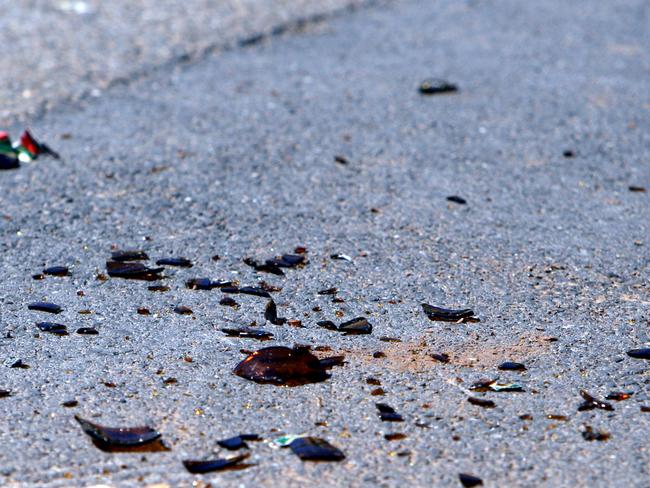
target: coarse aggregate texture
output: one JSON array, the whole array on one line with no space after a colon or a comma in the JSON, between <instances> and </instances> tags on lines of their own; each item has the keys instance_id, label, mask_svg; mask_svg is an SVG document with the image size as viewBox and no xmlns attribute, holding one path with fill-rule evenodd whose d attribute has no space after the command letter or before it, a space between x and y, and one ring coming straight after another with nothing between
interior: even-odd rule
<instances>
[{"instance_id":1,"label":"coarse aggregate texture","mask_svg":"<svg viewBox=\"0 0 650 488\"><path fill-rule=\"evenodd\" d=\"M640 0L562 2L406 0L309 26L300 32L157 72L31 121L35 134L62 154L61 162L44 158L0 174L0 298L2 321L0 388L14 393L0 400L0 484L4 486L151 486L190 486L193 481L221 486L458 486L461 471L483 478L485 486L647 486L650 462L647 440L650 415L640 408L650 405L647 361L629 358L625 351L650 344L650 193L628 191L630 185L650 188L648 4ZM345 354L346 364L332 369L329 381L290 388L256 384L231 374L246 350L294 343L332 347L319 355ZM241 433L257 433L267 441L285 433L323 437L346 453L341 463L308 463L265 442L252 444L249 469L201 476L186 473L181 460L225 455L215 441ZM117 279L97 280L113 248L145 248L152 260L172 255L193 259L192 269L165 269L169 292L148 292L149 283ZM172 448L171 452L109 455L95 448L74 421L74 414L108 426L152 425ZM265 299L234 294L240 309L219 306L222 292L186 290L186 278L234 279L247 286L263 280L283 288L273 295L281 317L302 320L303 328L264 323ZM241 262L244 257L264 259L288 252L305 245L310 263L281 277L256 272ZM39 331L33 323L52 318L26 308L33 301L53 301L66 309L54 318L73 333L61 338ZM453 308L472 307L480 323L429 322L420 303ZM364 315L374 327L371 335L347 336L315 326L320 319L341 322ZM630 400L611 402L616 410L579 411L581 388L602 399L612 390L632 393ZM254 323L276 335L271 343L225 337L220 328ZM421 96L417 85L428 77L444 78L460 86L457 95ZM474 381L497 378L522 384L525 392L468 392ZM30 276L51 265L70 265L72 276L35 281ZM380 422L374 403L389 403L406 419L403 423ZM612 434L608 441L587 441L581 436L587 425ZM527 371L498 371L502 361L524 362ZM495 401L493 410L468 403L469 395ZM380 379L385 396L372 396L368 376ZM72 332L80 326L95 326L100 334L85 337ZM344 304L316 292L336 286ZM384 433L407 433L404 440L386 441ZM190 306L193 315L174 314L177 305ZM468 200L465 206L445 200L453 194ZM353 262L329 259L335 252L349 255ZM8 368L20 357L31 369ZM434 353L448 353L446 365L430 357ZM60 403L73 399L80 405L66 409ZM138 307L150 308L151 316L137 315Z\"/></svg>"}]
</instances>

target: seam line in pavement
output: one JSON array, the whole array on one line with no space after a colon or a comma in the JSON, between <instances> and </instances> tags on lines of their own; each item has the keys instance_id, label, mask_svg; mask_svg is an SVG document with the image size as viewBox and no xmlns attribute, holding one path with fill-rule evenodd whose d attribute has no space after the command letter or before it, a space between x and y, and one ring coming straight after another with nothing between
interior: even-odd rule
<instances>
[{"instance_id":1,"label":"seam line in pavement","mask_svg":"<svg viewBox=\"0 0 650 488\"><path fill-rule=\"evenodd\" d=\"M203 48L187 52L174 56L168 60L158 64L146 64L132 72L127 76L117 77L107 82L106 86L101 89L102 94L118 86L126 86L179 66L187 66L196 64L220 53L243 49L251 48L271 39L284 36L300 34L308 28L363 10L394 4L395 0L361 0L361 3L355 3L327 12L322 12L293 19L270 26L266 31L255 33L242 38L213 43ZM96 88L90 88L77 95L64 96L54 101L45 99L32 114L21 113L15 114L10 121L9 126L17 126L23 123L36 124L51 112L58 110L63 106L71 108L79 108L81 103L92 98Z\"/></svg>"}]
</instances>

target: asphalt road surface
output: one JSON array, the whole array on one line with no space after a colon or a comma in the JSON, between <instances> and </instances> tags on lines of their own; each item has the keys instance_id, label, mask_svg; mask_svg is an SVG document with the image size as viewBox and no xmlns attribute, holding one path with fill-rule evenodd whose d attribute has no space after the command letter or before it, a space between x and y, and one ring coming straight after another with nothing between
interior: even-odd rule
<instances>
[{"instance_id":1,"label":"asphalt road surface","mask_svg":"<svg viewBox=\"0 0 650 488\"><path fill-rule=\"evenodd\" d=\"M0 0L0 43L3 47L2 68L0 75L0 122L4 125L14 119L28 120L60 105L90 95L96 95L116 84L129 82L159 69L164 70L180 62L200 58L279 30L296 29L304 22L341 13L348 9L371 3L375 0L221 0L140 0L136 2L125 0Z\"/></svg>"},{"instance_id":2,"label":"asphalt road surface","mask_svg":"<svg viewBox=\"0 0 650 488\"><path fill-rule=\"evenodd\" d=\"M62 154L61 161L46 158L0 174L0 296L2 323L0 388L12 394L0 399L0 486L460 486L459 473L474 474L487 486L647 486L650 478L648 361L628 357L626 351L650 345L650 194L629 187L650 188L649 4L641 0L519 2L405 0L302 26L302 30L162 68L30 120L34 133ZM328 381L289 388L254 383L231 373L247 349L296 344L331 347L319 356L345 354L346 364L333 368ZM143 248L154 261L171 255L191 258L194 267L165 269L167 292L149 292L150 283L116 278L98 280L113 249ZM74 415L111 427L153 426L172 450L147 453L105 453L96 448L74 420ZM256 285L261 279L283 289L273 294L280 316L301 321L304 328L265 322L265 298L233 294L239 309L220 305L223 292L188 290L184 281L197 276ZM248 469L193 476L181 461L230 455L215 442L240 433L258 433L265 441L251 443ZM346 453L339 463L302 461L288 449L272 449L269 442L283 434L308 434L326 439ZM280 276L254 271L241 258L262 259L293 251L296 246L306 246L309 264ZM427 320L420 303L474 310L481 322L452 323ZM320 320L341 321L363 315L373 326L372 335L346 335L316 326ZM226 337L220 329L254 323L275 335L271 342ZM631 394L625 401L607 400L614 410L579 410L582 389L602 400L613 391ZM417 93L420 81L435 76L458 84L458 93L426 96ZM475 381L518 382L524 392L470 392ZM69 265L72 276L35 280L30 276L51 265ZM66 324L71 334L61 337L39 331L34 324L44 319ZM65 308L58 316L26 309L28 302L48 300ZM382 422L374 403L392 405L405 422ZM499 371L502 361L524 362L527 371ZM468 396L494 401L495 409L468 403ZM317 291L336 286L341 303ZM78 327L96 327L98 336L76 335ZM175 314L178 304L192 308L193 315ZM350 256L351 261L330 259L336 252ZM466 199L466 205L446 200L453 195ZM390 433L406 434L402 440L386 440ZM447 364L434 359L433 354L448 354ZM10 368L19 358L31 368ZM15 138L23 124L10 127Z\"/></svg>"}]
</instances>

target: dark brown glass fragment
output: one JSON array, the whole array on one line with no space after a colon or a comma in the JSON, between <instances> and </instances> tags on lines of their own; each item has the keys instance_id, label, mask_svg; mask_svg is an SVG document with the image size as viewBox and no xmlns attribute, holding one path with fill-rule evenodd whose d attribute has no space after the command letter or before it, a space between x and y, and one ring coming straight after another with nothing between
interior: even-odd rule
<instances>
[{"instance_id":1,"label":"dark brown glass fragment","mask_svg":"<svg viewBox=\"0 0 650 488\"><path fill-rule=\"evenodd\" d=\"M330 330L338 330L338 328L334 322L327 320L325 321L318 321L317 324L320 327Z\"/></svg>"},{"instance_id":2,"label":"dark brown glass fragment","mask_svg":"<svg viewBox=\"0 0 650 488\"><path fill-rule=\"evenodd\" d=\"M29 304L28 305L28 309L31 310L44 312L56 314L60 313L63 310L62 307L56 304L48 302L34 302Z\"/></svg>"},{"instance_id":3,"label":"dark brown glass fragment","mask_svg":"<svg viewBox=\"0 0 650 488\"><path fill-rule=\"evenodd\" d=\"M96 328L90 327L81 327L76 330L76 333L82 335L98 335L99 333Z\"/></svg>"},{"instance_id":4,"label":"dark brown glass fragment","mask_svg":"<svg viewBox=\"0 0 650 488\"><path fill-rule=\"evenodd\" d=\"M351 335L372 334L372 326L365 317L358 317L343 323L339 326L338 330L345 333L343 335Z\"/></svg>"},{"instance_id":5,"label":"dark brown glass fragment","mask_svg":"<svg viewBox=\"0 0 650 488\"><path fill-rule=\"evenodd\" d=\"M275 302L271 299L267 304L265 309L265 313L264 315L266 320L270 322L274 325L283 325L288 320L285 318L279 318L277 312L277 308Z\"/></svg>"},{"instance_id":6,"label":"dark brown glass fragment","mask_svg":"<svg viewBox=\"0 0 650 488\"><path fill-rule=\"evenodd\" d=\"M164 285L151 285L153 286L148 286L148 290L154 292L158 292L162 293L170 291L171 287Z\"/></svg>"},{"instance_id":7,"label":"dark brown glass fragment","mask_svg":"<svg viewBox=\"0 0 650 488\"><path fill-rule=\"evenodd\" d=\"M149 256L142 250L116 250L111 253L111 260L113 261L122 262L144 260L149 260Z\"/></svg>"},{"instance_id":8,"label":"dark brown glass fragment","mask_svg":"<svg viewBox=\"0 0 650 488\"><path fill-rule=\"evenodd\" d=\"M454 195L446 197L447 201L448 201L462 205L468 204L467 203L467 201L463 198L459 196Z\"/></svg>"},{"instance_id":9,"label":"dark brown glass fragment","mask_svg":"<svg viewBox=\"0 0 650 488\"><path fill-rule=\"evenodd\" d=\"M261 264L250 258L244 258L243 262L254 269L259 272L265 272L281 276L284 276L284 273L281 268L276 265L272 264L264 263L266 264Z\"/></svg>"},{"instance_id":10,"label":"dark brown glass fragment","mask_svg":"<svg viewBox=\"0 0 650 488\"><path fill-rule=\"evenodd\" d=\"M214 281L208 278L197 278L188 280L185 284L186 288L196 290L211 290L215 288L223 288L232 286L233 283L230 281Z\"/></svg>"},{"instance_id":11,"label":"dark brown glass fragment","mask_svg":"<svg viewBox=\"0 0 650 488\"><path fill-rule=\"evenodd\" d=\"M259 441L262 439L256 434L240 434L240 435L226 439L221 440L217 441L217 444L222 447L229 450L237 450L249 447L246 441Z\"/></svg>"},{"instance_id":12,"label":"dark brown glass fragment","mask_svg":"<svg viewBox=\"0 0 650 488\"><path fill-rule=\"evenodd\" d=\"M382 421L391 422L401 422L404 420L402 416L396 412L394 408L386 404L382 403L375 403L376 407L378 410L379 416Z\"/></svg>"},{"instance_id":13,"label":"dark brown glass fragment","mask_svg":"<svg viewBox=\"0 0 650 488\"><path fill-rule=\"evenodd\" d=\"M260 281L259 284L261 288L265 291L270 293L283 291L282 290L282 288L268 283L265 281Z\"/></svg>"},{"instance_id":14,"label":"dark brown glass fragment","mask_svg":"<svg viewBox=\"0 0 650 488\"><path fill-rule=\"evenodd\" d=\"M595 430L590 426L585 424L582 434L583 438L588 441L606 441L612 436L608 432Z\"/></svg>"},{"instance_id":15,"label":"dark brown glass fragment","mask_svg":"<svg viewBox=\"0 0 650 488\"><path fill-rule=\"evenodd\" d=\"M68 335L67 329L65 325L56 323L46 322L40 322L35 325L42 331L50 333L57 335L62 336Z\"/></svg>"},{"instance_id":16,"label":"dark brown glass fragment","mask_svg":"<svg viewBox=\"0 0 650 488\"><path fill-rule=\"evenodd\" d=\"M609 403L598 399L594 397L584 390L580 390L580 394L584 401L578 408L579 411L583 411L595 409L599 409L609 411L613 411L614 407Z\"/></svg>"},{"instance_id":17,"label":"dark brown glass fragment","mask_svg":"<svg viewBox=\"0 0 650 488\"><path fill-rule=\"evenodd\" d=\"M83 431L92 439L95 446L104 451L109 452L125 452L134 451L141 452L169 450L160 440L161 434L147 426L127 428L117 428L107 427L93 423L80 417L75 415L75 419L80 425Z\"/></svg>"},{"instance_id":18,"label":"dark brown glass fragment","mask_svg":"<svg viewBox=\"0 0 650 488\"><path fill-rule=\"evenodd\" d=\"M498 366L499 371L500 370L522 371L526 371L526 367L524 364L515 362L507 361L502 363Z\"/></svg>"},{"instance_id":19,"label":"dark brown glass fragment","mask_svg":"<svg viewBox=\"0 0 650 488\"><path fill-rule=\"evenodd\" d=\"M53 266L44 269L42 274L53 276L57 276L61 277L63 276L67 276L70 274L69 269L68 267L62 266Z\"/></svg>"},{"instance_id":20,"label":"dark brown glass fragment","mask_svg":"<svg viewBox=\"0 0 650 488\"><path fill-rule=\"evenodd\" d=\"M31 367L30 366L22 361L22 359L18 359L18 360L11 364L10 366L11 368L24 369L28 369Z\"/></svg>"},{"instance_id":21,"label":"dark brown glass fragment","mask_svg":"<svg viewBox=\"0 0 650 488\"><path fill-rule=\"evenodd\" d=\"M271 298L269 292L261 288L249 286L239 288L238 293L261 297L267 298Z\"/></svg>"},{"instance_id":22,"label":"dark brown glass fragment","mask_svg":"<svg viewBox=\"0 0 650 488\"><path fill-rule=\"evenodd\" d=\"M424 312L430 320L435 321L462 322L468 321L469 322L474 322L479 320L474 314L473 310L469 309L457 309L459 310L441 308L424 303L421 304Z\"/></svg>"},{"instance_id":23,"label":"dark brown glass fragment","mask_svg":"<svg viewBox=\"0 0 650 488\"><path fill-rule=\"evenodd\" d=\"M473 405L479 406L485 408L494 408L497 406L496 405L493 401L485 399L473 397L468 397L468 402L472 404Z\"/></svg>"},{"instance_id":24,"label":"dark brown glass fragment","mask_svg":"<svg viewBox=\"0 0 650 488\"><path fill-rule=\"evenodd\" d=\"M402 440L407 438L407 435L403 433L389 433L384 435L384 438L388 441L393 441Z\"/></svg>"},{"instance_id":25,"label":"dark brown glass fragment","mask_svg":"<svg viewBox=\"0 0 650 488\"><path fill-rule=\"evenodd\" d=\"M262 341L266 341L273 338L273 334L264 330L244 327L240 328L223 328L220 330L230 337L250 338L255 339Z\"/></svg>"},{"instance_id":26,"label":"dark brown glass fragment","mask_svg":"<svg viewBox=\"0 0 650 488\"><path fill-rule=\"evenodd\" d=\"M607 400L622 401L629 399L632 395L632 393L618 392L610 392L606 397Z\"/></svg>"},{"instance_id":27,"label":"dark brown glass fragment","mask_svg":"<svg viewBox=\"0 0 650 488\"><path fill-rule=\"evenodd\" d=\"M345 457L344 453L339 449L323 439L312 437L300 437L289 444L289 446L294 453L303 461L342 461Z\"/></svg>"},{"instance_id":28,"label":"dark brown glass fragment","mask_svg":"<svg viewBox=\"0 0 650 488\"><path fill-rule=\"evenodd\" d=\"M563 421L568 421L568 417L564 415L554 414L549 414L545 416L547 417L546 418L550 420Z\"/></svg>"},{"instance_id":29,"label":"dark brown glass fragment","mask_svg":"<svg viewBox=\"0 0 650 488\"><path fill-rule=\"evenodd\" d=\"M634 349L627 351L627 355L632 358L650 360L650 348L641 348L639 349Z\"/></svg>"},{"instance_id":30,"label":"dark brown glass fragment","mask_svg":"<svg viewBox=\"0 0 650 488\"><path fill-rule=\"evenodd\" d=\"M483 485L482 479L472 475L464 473L459 473L459 480L464 488L470 488Z\"/></svg>"},{"instance_id":31,"label":"dark brown glass fragment","mask_svg":"<svg viewBox=\"0 0 650 488\"><path fill-rule=\"evenodd\" d=\"M193 313L192 309L186 306L177 306L173 309L176 314L185 315L189 315L193 314Z\"/></svg>"},{"instance_id":32,"label":"dark brown glass fragment","mask_svg":"<svg viewBox=\"0 0 650 488\"><path fill-rule=\"evenodd\" d=\"M454 84L443 79L435 78L430 78L425 80L420 84L419 89L420 94L427 95L443 94L447 94L454 93L458 91L458 87Z\"/></svg>"},{"instance_id":33,"label":"dark brown glass fragment","mask_svg":"<svg viewBox=\"0 0 650 488\"><path fill-rule=\"evenodd\" d=\"M324 381L331 376L326 371L336 365L342 364L344 358L340 356L320 359L312 354L307 347L297 347L291 348L280 346L274 346L261 349L251 354L237 365L233 372L238 376L258 383L282 386L296 386Z\"/></svg>"},{"instance_id":34,"label":"dark brown glass fragment","mask_svg":"<svg viewBox=\"0 0 650 488\"><path fill-rule=\"evenodd\" d=\"M160 274L165 268L150 268L141 263L133 262L107 261L106 266L108 275L112 277L117 277L125 279L129 279L149 281L154 281L164 278Z\"/></svg>"},{"instance_id":35,"label":"dark brown glass fragment","mask_svg":"<svg viewBox=\"0 0 650 488\"><path fill-rule=\"evenodd\" d=\"M239 306L238 304L233 298L229 297L224 297L220 300L219 304L225 306L229 306L235 308Z\"/></svg>"},{"instance_id":36,"label":"dark brown glass fragment","mask_svg":"<svg viewBox=\"0 0 650 488\"><path fill-rule=\"evenodd\" d=\"M397 343L402 342L401 339L397 338L390 337L386 336L383 336L379 338L380 341L387 342Z\"/></svg>"},{"instance_id":37,"label":"dark brown glass fragment","mask_svg":"<svg viewBox=\"0 0 650 488\"><path fill-rule=\"evenodd\" d=\"M189 259L182 257L171 257L167 258L163 258L156 261L157 266L173 266L178 267L190 268L194 265Z\"/></svg>"},{"instance_id":38,"label":"dark brown glass fragment","mask_svg":"<svg viewBox=\"0 0 650 488\"><path fill-rule=\"evenodd\" d=\"M338 291L338 289L334 287L330 288L329 288L321 290L316 293L319 295L335 295Z\"/></svg>"},{"instance_id":39,"label":"dark brown glass fragment","mask_svg":"<svg viewBox=\"0 0 650 488\"><path fill-rule=\"evenodd\" d=\"M448 363L450 360L450 356L446 353L434 353L430 355L432 356L431 357L436 360L443 363Z\"/></svg>"},{"instance_id":40,"label":"dark brown glass fragment","mask_svg":"<svg viewBox=\"0 0 650 488\"><path fill-rule=\"evenodd\" d=\"M348 159L343 156L339 155L335 155L334 157L334 161L342 165L348 165L349 163Z\"/></svg>"},{"instance_id":41,"label":"dark brown glass fragment","mask_svg":"<svg viewBox=\"0 0 650 488\"><path fill-rule=\"evenodd\" d=\"M244 469L252 465L250 464L239 464L251 455L248 453L228 458L198 461L194 460L184 460L183 464L189 473L196 474L202 474L216 471Z\"/></svg>"}]
</instances>

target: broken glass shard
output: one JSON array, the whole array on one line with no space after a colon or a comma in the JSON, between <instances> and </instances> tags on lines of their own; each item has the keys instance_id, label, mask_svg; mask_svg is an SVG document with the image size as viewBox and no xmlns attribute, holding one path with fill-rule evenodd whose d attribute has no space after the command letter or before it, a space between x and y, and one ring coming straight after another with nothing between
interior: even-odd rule
<instances>
[{"instance_id":1,"label":"broken glass shard","mask_svg":"<svg viewBox=\"0 0 650 488\"><path fill-rule=\"evenodd\" d=\"M265 313L264 315L266 320L270 322L274 325L282 325L288 320L285 318L279 318L277 314L277 308L275 302L271 299L267 304L265 309Z\"/></svg>"},{"instance_id":2,"label":"broken glass shard","mask_svg":"<svg viewBox=\"0 0 650 488\"><path fill-rule=\"evenodd\" d=\"M127 428L117 428L107 427L93 423L80 417L75 415L75 419L80 425L83 431L92 439L95 446L102 450L107 452L136 451L153 451L170 450L160 440L162 435L155 430L147 426Z\"/></svg>"},{"instance_id":3,"label":"broken glass shard","mask_svg":"<svg viewBox=\"0 0 650 488\"><path fill-rule=\"evenodd\" d=\"M503 370L522 371L526 370L525 364L514 362L507 361L502 363L498 366L498 370Z\"/></svg>"},{"instance_id":4,"label":"broken glass shard","mask_svg":"<svg viewBox=\"0 0 650 488\"><path fill-rule=\"evenodd\" d=\"M51 313L56 314L60 313L63 309L58 305L53 303L47 302L34 302L29 304L28 305L28 309L38 311Z\"/></svg>"},{"instance_id":5,"label":"broken glass shard","mask_svg":"<svg viewBox=\"0 0 650 488\"><path fill-rule=\"evenodd\" d=\"M193 266L192 262L189 259L181 257L175 258L171 257L169 258L165 258L157 260L156 264L160 266L173 266L180 267L189 268Z\"/></svg>"},{"instance_id":6,"label":"broken glass shard","mask_svg":"<svg viewBox=\"0 0 650 488\"><path fill-rule=\"evenodd\" d=\"M383 336L378 339L381 341L386 342L397 343L402 342L401 339L397 338L390 337L386 336Z\"/></svg>"},{"instance_id":7,"label":"broken glass shard","mask_svg":"<svg viewBox=\"0 0 650 488\"><path fill-rule=\"evenodd\" d=\"M230 287L233 283L230 281L214 281L208 278L197 278L186 281L185 285L188 289L199 290L211 290L215 288L221 288Z\"/></svg>"},{"instance_id":8,"label":"broken glass shard","mask_svg":"<svg viewBox=\"0 0 650 488\"><path fill-rule=\"evenodd\" d=\"M459 310L441 308L424 303L422 303L422 309L429 319L433 321L464 322L476 322L480 320L474 316L473 310L469 309L457 309Z\"/></svg>"},{"instance_id":9,"label":"broken glass shard","mask_svg":"<svg viewBox=\"0 0 650 488\"><path fill-rule=\"evenodd\" d=\"M494 408L497 406L496 405L493 401L474 397L468 397L468 402L472 404L473 405L479 406L485 408Z\"/></svg>"},{"instance_id":10,"label":"broken glass shard","mask_svg":"<svg viewBox=\"0 0 650 488\"><path fill-rule=\"evenodd\" d=\"M238 304L233 298L229 297L224 297L219 301L220 305L234 307L232 308L237 308Z\"/></svg>"},{"instance_id":11,"label":"broken glass shard","mask_svg":"<svg viewBox=\"0 0 650 488\"><path fill-rule=\"evenodd\" d=\"M144 260L149 260L147 253L141 250L119 250L111 252L111 260L113 261L122 262Z\"/></svg>"},{"instance_id":12,"label":"broken glass shard","mask_svg":"<svg viewBox=\"0 0 650 488\"><path fill-rule=\"evenodd\" d=\"M269 340L273 338L273 334L263 330L244 327L240 328L223 328L220 330L230 337L250 338L259 340L264 341Z\"/></svg>"},{"instance_id":13,"label":"broken glass shard","mask_svg":"<svg viewBox=\"0 0 650 488\"><path fill-rule=\"evenodd\" d=\"M395 411L393 407L383 403L375 403L376 407L378 410L379 416L382 421L391 422L401 422L404 420L402 416Z\"/></svg>"},{"instance_id":14,"label":"broken glass shard","mask_svg":"<svg viewBox=\"0 0 650 488\"><path fill-rule=\"evenodd\" d=\"M339 326L338 330L345 333L343 335L351 335L372 334L372 325L363 317L358 317L343 323Z\"/></svg>"},{"instance_id":15,"label":"broken glass shard","mask_svg":"<svg viewBox=\"0 0 650 488\"><path fill-rule=\"evenodd\" d=\"M62 336L68 335L67 329L65 325L56 323L46 322L40 322L35 325L42 331L50 333L57 335Z\"/></svg>"},{"instance_id":16,"label":"broken glass shard","mask_svg":"<svg viewBox=\"0 0 650 488\"><path fill-rule=\"evenodd\" d=\"M578 408L579 411L583 411L595 409L600 409L608 411L613 411L614 407L609 403L598 399L594 397L584 390L580 390L580 394L584 401Z\"/></svg>"},{"instance_id":17,"label":"broken glass shard","mask_svg":"<svg viewBox=\"0 0 650 488\"><path fill-rule=\"evenodd\" d=\"M193 474L202 474L217 471L237 469L244 469L252 465L249 464L239 464L250 456L249 452L241 455L235 456L228 458L201 461L189 460L184 460L183 464L188 471Z\"/></svg>"},{"instance_id":18,"label":"broken glass shard","mask_svg":"<svg viewBox=\"0 0 650 488\"><path fill-rule=\"evenodd\" d=\"M318 321L317 324L320 327L330 330L338 330L338 328L334 322L325 320L327 321Z\"/></svg>"},{"instance_id":19,"label":"broken glass shard","mask_svg":"<svg viewBox=\"0 0 650 488\"><path fill-rule=\"evenodd\" d=\"M430 355L432 356L431 357L436 360L443 363L448 363L450 360L450 356L446 353L434 353Z\"/></svg>"},{"instance_id":20,"label":"broken glass shard","mask_svg":"<svg viewBox=\"0 0 650 488\"><path fill-rule=\"evenodd\" d=\"M331 367L343 364L343 356L339 356L321 359L312 354L307 347L298 347L291 348L280 346L273 346L256 351L240 362L234 370L234 374L241 377L258 383L291 386L296 386L324 381L331 376L327 372Z\"/></svg>"},{"instance_id":21,"label":"broken glass shard","mask_svg":"<svg viewBox=\"0 0 650 488\"><path fill-rule=\"evenodd\" d=\"M470 386L470 390L480 392L492 391L501 392L524 392L523 388L520 384L514 383L500 383L496 380L480 380Z\"/></svg>"},{"instance_id":22,"label":"broken glass shard","mask_svg":"<svg viewBox=\"0 0 650 488\"><path fill-rule=\"evenodd\" d=\"M462 205L464 205L468 202L463 198L455 195L451 196L446 197L447 201L448 201Z\"/></svg>"},{"instance_id":23,"label":"broken glass shard","mask_svg":"<svg viewBox=\"0 0 650 488\"><path fill-rule=\"evenodd\" d=\"M302 460L315 461L342 461L345 457L342 451L325 440L320 438L310 437L299 437L289 444L289 446L294 453Z\"/></svg>"},{"instance_id":24,"label":"broken glass shard","mask_svg":"<svg viewBox=\"0 0 650 488\"><path fill-rule=\"evenodd\" d=\"M447 81L443 79L435 78L430 78L425 80L420 84L419 89L420 94L426 95L443 94L447 94L454 93L458 91L458 87L454 84Z\"/></svg>"},{"instance_id":25,"label":"broken glass shard","mask_svg":"<svg viewBox=\"0 0 650 488\"><path fill-rule=\"evenodd\" d=\"M154 292L161 292L161 293L170 291L171 287L164 285L150 285L152 286L148 286L148 290Z\"/></svg>"},{"instance_id":26,"label":"broken glass shard","mask_svg":"<svg viewBox=\"0 0 650 488\"><path fill-rule=\"evenodd\" d=\"M408 437L407 436L407 435L403 433L389 433L384 435L384 438L388 441L393 441L402 440Z\"/></svg>"},{"instance_id":27,"label":"broken glass shard","mask_svg":"<svg viewBox=\"0 0 650 488\"><path fill-rule=\"evenodd\" d=\"M344 260L350 262L352 262L352 258L349 256L345 254L339 253L335 254L330 255L331 259L338 260Z\"/></svg>"},{"instance_id":28,"label":"broken glass shard","mask_svg":"<svg viewBox=\"0 0 650 488\"><path fill-rule=\"evenodd\" d=\"M250 258L244 258L243 262L254 269L259 272L265 272L281 276L284 276L284 273L280 267L274 264L270 264L266 263L265 264L261 264Z\"/></svg>"},{"instance_id":29,"label":"broken glass shard","mask_svg":"<svg viewBox=\"0 0 650 488\"><path fill-rule=\"evenodd\" d=\"M246 286L238 289L238 293L245 294L267 298L271 298L271 296L268 291L264 290L265 289L250 286Z\"/></svg>"},{"instance_id":30,"label":"broken glass shard","mask_svg":"<svg viewBox=\"0 0 650 488\"><path fill-rule=\"evenodd\" d=\"M257 441L261 440L259 436L255 434L240 434L240 435L226 439L221 440L217 441L217 444L222 447L229 450L237 450L249 447L246 441Z\"/></svg>"},{"instance_id":31,"label":"broken glass shard","mask_svg":"<svg viewBox=\"0 0 650 488\"><path fill-rule=\"evenodd\" d=\"M622 401L629 399L632 395L632 393L618 392L610 392L606 397L607 400Z\"/></svg>"},{"instance_id":32,"label":"broken glass shard","mask_svg":"<svg viewBox=\"0 0 650 488\"><path fill-rule=\"evenodd\" d=\"M464 488L470 488L483 485L482 479L472 475L464 473L459 473L459 480Z\"/></svg>"},{"instance_id":33,"label":"broken glass shard","mask_svg":"<svg viewBox=\"0 0 650 488\"><path fill-rule=\"evenodd\" d=\"M186 306L177 306L174 308L174 312L181 315L189 315L193 314L193 310Z\"/></svg>"},{"instance_id":34,"label":"broken glass shard","mask_svg":"<svg viewBox=\"0 0 650 488\"><path fill-rule=\"evenodd\" d=\"M627 355L630 357L637 359L641 359L650 360L650 348L641 348L639 349L635 349L627 351Z\"/></svg>"},{"instance_id":35,"label":"broken glass shard","mask_svg":"<svg viewBox=\"0 0 650 488\"><path fill-rule=\"evenodd\" d=\"M43 274L53 276L67 276L70 274L69 269L68 267L62 266L54 266L43 269Z\"/></svg>"},{"instance_id":36,"label":"broken glass shard","mask_svg":"<svg viewBox=\"0 0 650 488\"><path fill-rule=\"evenodd\" d=\"M76 330L76 333L82 335L98 335L99 333L96 328L90 327L81 327Z\"/></svg>"},{"instance_id":37,"label":"broken glass shard","mask_svg":"<svg viewBox=\"0 0 650 488\"><path fill-rule=\"evenodd\" d=\"M585 425L582 434L583 438L588 441L607 441L612 435L604 431L594 430L590 425Z\"/></svg>"},{"instance_id":38,"label":"broken glass shard","mask_svg":"<svg viewBox=\"0 0 650 488\"><path fill-rule=\"evenodd\" d=\"M160 274L165 268L150 268L141 263L133 262L107 261L106 266L108 275L112 277L117 277L127 279L150 281L158 280L164 278Z\"/></svg>"},{"instance_id":39,"label":"broken glass shard","mask_svg":"<svg viewBox=\"0 0 650 488\"><path fill-rule=\"evenodd\" d=\"M306 257L299 255L286 254L272 259L265 260L266 265L276 266L282 268L292 268L300 266L306 264Z\"/></svg>"}]
</instances>

